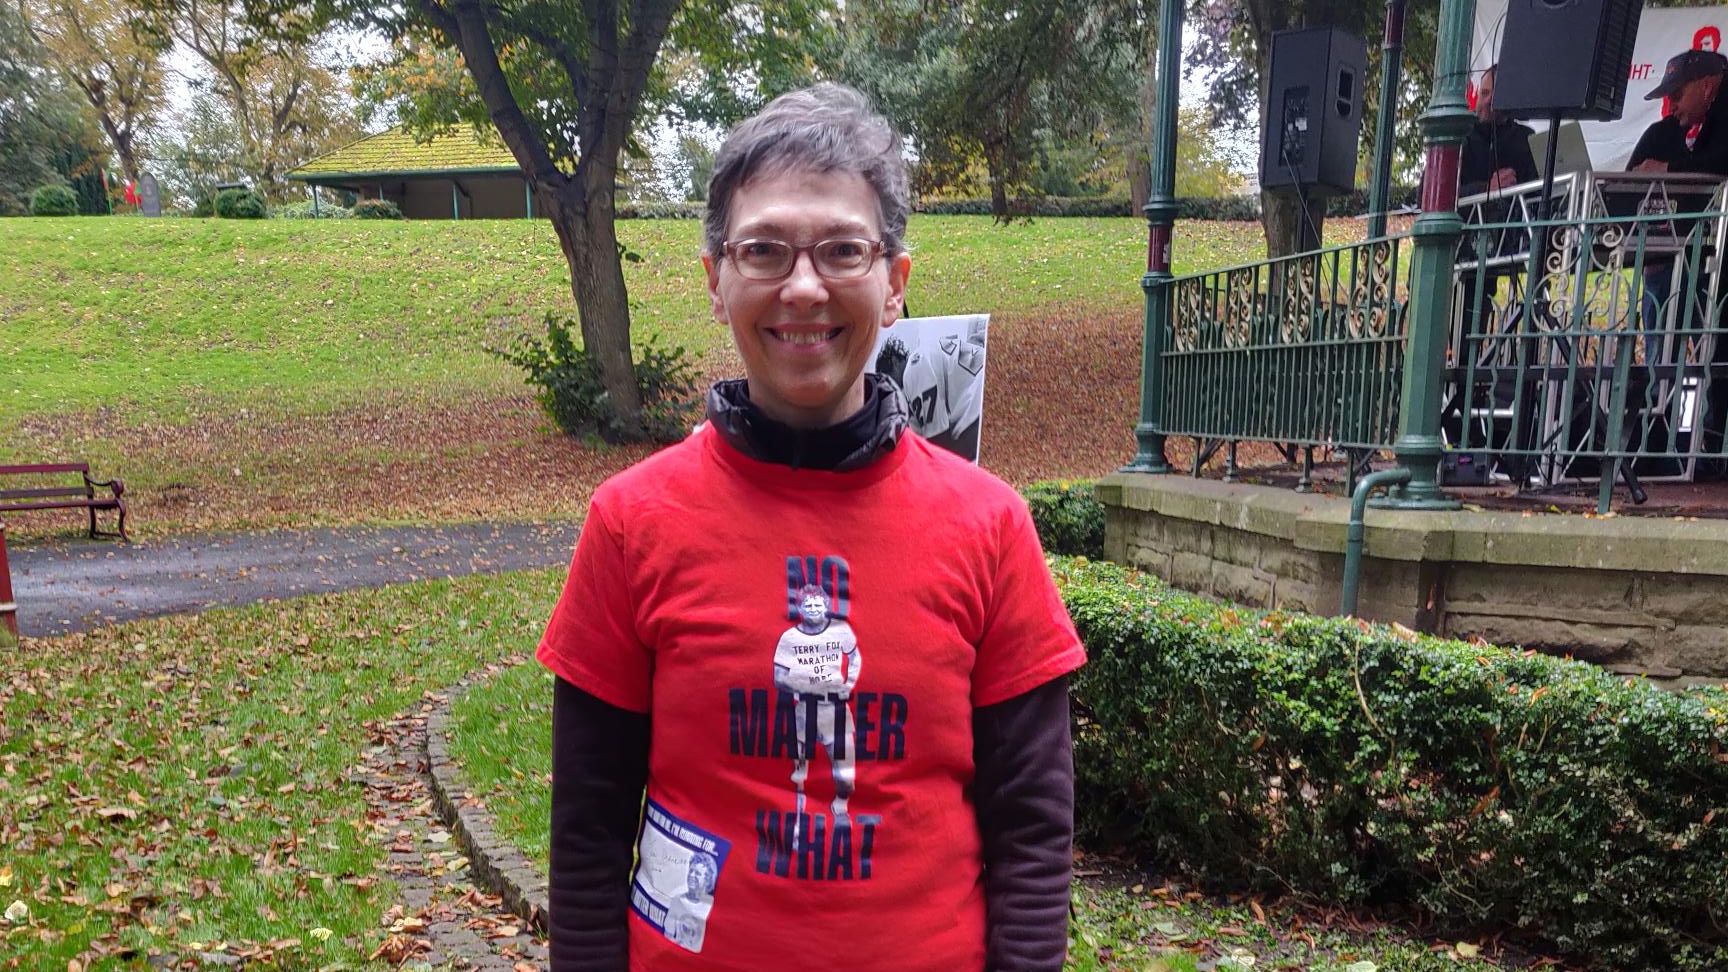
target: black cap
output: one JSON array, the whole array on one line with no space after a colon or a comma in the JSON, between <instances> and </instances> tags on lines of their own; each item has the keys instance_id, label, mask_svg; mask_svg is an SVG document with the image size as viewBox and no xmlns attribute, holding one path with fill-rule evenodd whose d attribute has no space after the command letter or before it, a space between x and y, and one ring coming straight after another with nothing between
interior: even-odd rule
<instances>
[{"instance_id":1,"label":"black cap","mask_svg":"<svg viewBox=\"0 0 1728 972\"><path fill-rule=\"evenodd\" d=\"M1686 83L1699 78L1724 74L1728 69L1728 57L1714 51L1688 50L1668 60L1662 82L1645 96L1645 100L1653 100L1671 95Z\"/></svg>"}]
</instances>

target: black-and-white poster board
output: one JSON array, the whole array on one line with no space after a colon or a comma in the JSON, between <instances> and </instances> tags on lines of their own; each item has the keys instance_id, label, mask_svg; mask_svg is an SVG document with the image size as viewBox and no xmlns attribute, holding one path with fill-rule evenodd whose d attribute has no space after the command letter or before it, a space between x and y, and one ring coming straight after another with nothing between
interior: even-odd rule
<instances>
[{"instance_id":1,"label":"black-and-white poster board","mask_svg":"<svg viewBox=\"0 0 1728 972\"><path fill-rule=\"evenodd\" d=\"M972 314L902 319L881 333L872 371L888 376L899 385L908 403L912 428L926 439L975 463L979 459L989 314Z\"/></svg>"}]
</instances>

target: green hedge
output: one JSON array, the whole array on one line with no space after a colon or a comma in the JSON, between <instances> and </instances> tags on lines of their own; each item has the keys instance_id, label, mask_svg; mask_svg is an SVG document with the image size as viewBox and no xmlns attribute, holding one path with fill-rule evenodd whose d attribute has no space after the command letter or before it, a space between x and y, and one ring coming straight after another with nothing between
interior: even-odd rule
<instances>
[{"instance_id":1,"label":"green hedge","mask_svg":"<svg viewBox=\"0 0 1728 972\"><path fill-rule=\"evenodd\" d=\"M649 201L621 202L617 208L617 217L621 219L703 219L706 213L706 203L698 201L694 202Z\"/></svg>"},{"instance_id":2,"label":"green hedge","mask_svg":"<svg viewBox=\"0 0 1728 972\"><path fill-rule=\"evenodd\" d=\"M1229 885L1316 895L1339 903L1409 901L1456 925L1522 928L1602 967L1657 970L1728 969L1728 693L1711 688L1672 694L1646 683L1621 681L1588 664L1433 639L1349 620L1238 610L1185 594L1113 565L1058 560L1058 579L1092 659L1074 681L1079 832L1094 846L1119 846Z\"/></svg>"},{"instance_id":3,"label":"green hedge","mask_svg":"<svg viewBox=\"0 0 1728 972\"><path fill-rule=\"evenodd\" d=\"M266 203L263 197L251 189L231 187L218 192L214 198L213 207L216 216L227 219L267 219L268 212Z\"/></svg>"},{"instance_id":4,"label":"green hedge","mask_svg":"<svg viewBox=\"0 0 1728 972\"><path fill-rule=\"evenodd\" d=\"M365 199L357 202L350 210L350 216L355 219L386 220L403 220L404 218L399 206L395 202L384 199Z\"/></svg>"},{"instance_id":5,"label":"green hedge","mask_svg":"<svg viewBox=\"0 0 1728 972\"><path fill-rule=\"evenodd\" d=\"M299 201L275 207L270 210L270 219L351 219L351 211L344 207L327 203L320 203L315 206L312 201Z\"/></svg>"},{"instance_id":6,"label":"green hedge","mask_svg":"<svg viewBox=\"0 0 1728 972\"><path fill-rule=\"evenodd\" d=\"M1329 216L1360 216L1369 213L1368 191L1364 189L1350 193L1332 196L1327 199L1327 211ZM1419 203L1420 193L1419 187L1411 186L1393 186L1389 193L1391 210L1395 210Z\"/></svg>"},{"instance_id":7,"label":"green hedge","mask_svg":"<svg viewBox=\"0 0 1728 972\"><path fill-rule=\"evenodd\" d=\"M1039 538L1045 551L1054 554L1102 558L1104 554L1105 515L1103 506L1095 494L1095 483L1091 480L1047 480L1033 483L1020 490L1028 503Z\"/></svg>"},{"instance_id":8,"label":"green hedge","mask_svg":"<svg viewBox=\"0 0 1728 972\"><path fill-rule=\"evenodd\" d=\"M50 184L38 187L31 195L30 210L32 216L78 216L78 200L72 189L64 185Z\"/></svg>"},{"instance_id":9,"label":"green hedge","mask_svg":"<svg viewBox=\"0 0 1728 972\"><path fill-rule=\"evenodd\" d=\"M1101 217L1138 215L1133 213L1127 198L1118 196L1094 197L1041 197L1009 200L1011 212L1017 216L1050 217ZM916 211L930 215L992 215L991 202L988 198L922 199L915 207Z\"/></svg>"}]
</instances>

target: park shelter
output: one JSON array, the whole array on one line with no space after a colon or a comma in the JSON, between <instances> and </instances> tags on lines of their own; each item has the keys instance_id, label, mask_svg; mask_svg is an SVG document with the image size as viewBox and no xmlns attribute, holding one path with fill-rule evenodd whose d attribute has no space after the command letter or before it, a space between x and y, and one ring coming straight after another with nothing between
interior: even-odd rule
<instances>
[{"instance_id":1,"label":"park shelter","mask_svg":"<svg viewBox=\"0 0 1728 972\"><path fill-rule=\"evenodd\" d=\"M506 147L467 128L456 129L419 143L406 130L397 127L359 140L290 171L286 177L313 187L352 191L362 199L383 199L396 203L405 217L412 219L488 219L533 217L533 201L519 165Z\"/></svg>"}]
</instances>

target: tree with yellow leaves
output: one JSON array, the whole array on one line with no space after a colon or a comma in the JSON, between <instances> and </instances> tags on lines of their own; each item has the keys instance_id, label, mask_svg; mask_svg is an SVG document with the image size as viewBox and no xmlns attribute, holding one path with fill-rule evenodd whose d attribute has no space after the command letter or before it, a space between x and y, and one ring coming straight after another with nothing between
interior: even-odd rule
<instances>
[{"instance_id":1,"label":"tree with yellow leaves","mask_svg":"<svg viewBox=\"0 0 1728 972\"><path fill-rule=\"evenodd\" d=\"M136 139L153 125L167 103L162 60L171 43L159 18L122 0L21 0L20 6L29 31L87 103L90 114L108 138L127 178L136 181L140 174Z\"/></svg>"}]
</instances>

